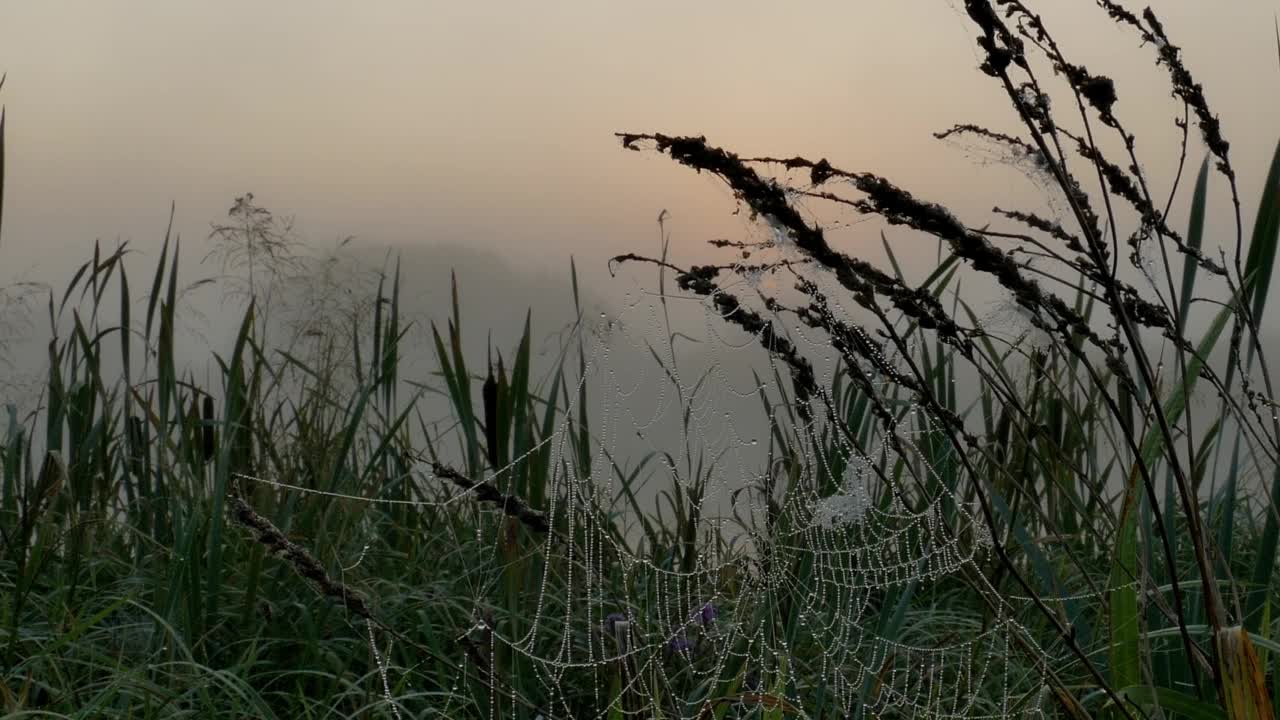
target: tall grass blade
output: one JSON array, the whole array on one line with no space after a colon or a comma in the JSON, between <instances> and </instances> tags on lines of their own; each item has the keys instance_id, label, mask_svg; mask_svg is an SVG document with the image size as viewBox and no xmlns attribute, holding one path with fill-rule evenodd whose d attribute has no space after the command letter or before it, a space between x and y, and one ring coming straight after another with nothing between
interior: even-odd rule
<instances>
[{"instance_id":1,"label":"tall grass blade","mask_svg":"<svg viewBox=\"0 0 1280 720\"><path fill-rule=\"evenodd\" d=\"M3 211L4 189L5 167L5 108L0 105L0 245L2 245L3 229ZM3 77L0 77L0 88L3 84Z\"/></svg>"},{"instance_id":2,"label":"tall grass blade","mask_svg":"<svg viewBox=\"0 0 1280 720\"><path fill-rule=\"evenodd\" d=\"M1186 409L1189 394L1193 392L1200 377L1201 371L1217 343L1228 321L1233 315L1233 308L1228 304L1218 314L1197 345L1195 355L1188 361L1186 374L1187 382L1175 384L1172 392L1163 405L1163 411L1167 421L1171 426L1179 420ZM1141 461L1149 467L1154 467L1164 451L1163 440L1158 427L1153 424L1145 436L1141 448Z\"/></svg>"},{"instance_id":3,"label":"tall grass blade","mask_svg":"<svg viewBox=\"0 0 1280 720\"><path fill-rule=\"evenodd\" d=\"M222 536L225 501L235 473L247 471L247 444L251 442L249 422L253 409L253 399L248 390L250 371L246 370L245 351L253 333L256 303L251 299L238 332L226 379L225 395L226 399L223 423L223 446L214 474L214 482L209 519L208 560L206 571L206 620L211 626L216 620L220 591L222 584Z\"/></svg>"},{"instance_id":4,"label":"tall grass blade","mask_svg":"<svg viewBox=\"0 0 1280 720\"><path fill-rule=\"evenodd\" d=\"M1260 327L1276 255L1277 242L1280 238L1280 142L1274 153L1264 188L1245 269L1246 281L1246 298L1252 295L1254 322ZM1252 631L1257 632L1262 602L1270 591L1276 563L1277 541L1280 536L1280 467L1274 468L1270 491L1267 495L1264 527L1259 543L1244 617L1245 627ZM1245 368L1247 373L1252 364L1254 347L1251 343Z\"/></svg>"},{"instance_id":5,"label":"tall grass blade","mask_svg":"<svg viewBox=\"0 0 1280 720\"><path fill-rule=\"evenodd\" d=\"M1153 708L1158 706L1168 712L1174 712L1188 720L1228 720L1228 714L1219 706L1204 702L1191 695L1165 687L1131 686L1117 691L1119 695L1127 701L1145 708Z\"/></svg>"},{"instance_id":6,"label":"tall grass blade","mask_svg":"<svg viewBox=\"0 0 1280 720\"><path fill-rule=\"evenodd\" d=\"M1206 154L1199 169L1194 189L1186 242L1187 246L1198 251L1202 246L1210 155ZM1199 264L1191 255L1184 256L1183 270L1179 300L1177 332L1181 335L1185 327Z\"/></svg>"}]
</instances>

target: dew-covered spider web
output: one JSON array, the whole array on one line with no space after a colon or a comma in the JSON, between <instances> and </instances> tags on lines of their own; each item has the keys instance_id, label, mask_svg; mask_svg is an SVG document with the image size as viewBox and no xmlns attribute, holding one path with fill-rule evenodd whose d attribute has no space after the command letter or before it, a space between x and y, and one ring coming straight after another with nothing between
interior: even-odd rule
<instances>
[{"instance_id":1,"label":"dew-covered spider web","mask_svg":"<svg viewBox=\"0 0 1280 720\"><path fill-rule=\"evenodd\" d=\"M695 718L997 718L1053 715L1055 706L1047 676L1071 660L1063 646L1042 646L1027 626L1041 621L1027 596L998 592L990 580L1000 572L991 537L954 444L921 405L889 376L906 370L904 359L886 346L878 363L847 364L825 334L796 318L797 279L804 277L824 299L821 311L852 325L870 322L831 278L801 263L782 238L765 236L719 277L719 289L769 321L813 367L817 393L802 404L789 365L762 348L761 335L724 316L724 304L677 286L675 270L637 264L616 275L627 304L617 314L592 315L566 358L580 370L559 392L564 404L538 443L472 480L519 499L514 470L546 451L546 482L531 510L549 521L549 532L530 532L515 513L447 481L426 461L415 468L415 482L453 491L433 506L479 518L469 530L452 530L451 544L470 549L464 577L454 579L466 594L448 601L470 613L448 639L459 659L437 707L443 715L504 717ZM396 663L369 631L377 688L391 706L419 669ZM945 349L920 330L910 340L916 360L932 357L939 394L955 393L956 375L941 363Z\"/></svg>"}]
</instances>

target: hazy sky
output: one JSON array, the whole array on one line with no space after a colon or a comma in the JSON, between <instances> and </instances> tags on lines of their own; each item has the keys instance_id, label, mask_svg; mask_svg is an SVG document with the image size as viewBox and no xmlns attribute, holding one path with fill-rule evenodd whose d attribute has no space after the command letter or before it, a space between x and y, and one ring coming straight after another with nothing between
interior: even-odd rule
<instances>
[{"instance_id":1,"label":"hazy sky","mask_svg":"<svg viewBox=\"0 0 1280 720\"><path fill-rule=\"evenodd\" d=\"M0 31L8 135L5 211L0 266L49 277L81 259L92 239L130 238L144 248L160 237L171 201L177 202L177 229L192 243L246 190L277 212L295 214L306 233L320 243L351 234L370 244L463 245L500 252L517 267L563 268L573 252L590 275L610 253L653 248L658 210L669 208L677 248L713 237L743 235L744 224L723 187L660 158L621 151L611 133L621 130L698 134L744 153L825 155L844 168L880 171L918 193L979 214L997 200L1033 196L1016 175L976 169L964 153L931 139L930 132L970 120L1017 130L995 84L975 70L974 30L958 0L845 0L841 2L310 2L130 3L69 2L5 3ZM1274 3L1257 0L1159 0L1153 4L1222 118L1238 164L1248 206L1277 138L1280 78L1273 27ZM1145 138L1143 161L1154 171L1171 167L1176 154L1167 79L1131 32L1117 29L1087 0L1038 1L1064 46L1092 69L1113 74L1119 83L1118 113ZM871 232L850 235L850 250L879 241Z\"/></svg>"}]
</instances>

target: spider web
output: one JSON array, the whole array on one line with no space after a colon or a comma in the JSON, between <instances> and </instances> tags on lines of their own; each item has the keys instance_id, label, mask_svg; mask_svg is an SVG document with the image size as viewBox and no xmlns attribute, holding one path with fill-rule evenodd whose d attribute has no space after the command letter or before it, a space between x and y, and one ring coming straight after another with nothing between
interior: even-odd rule
<instances>
[{"instance_id":1,"label":"spider web","mask_svg":"<svg viewBox=\"0 0 1280 720\"><path fill-rule=\"evenodd\" d=\"M988 530L965 492L952 448L927 414L891 382L877 378L874 390L895 413L894 425L846 422L862 391L838 387L839 362L824 335L778 313L772 315L816 368L827 409L815 398L811 420L795 410L782 365L761 350L758 338L728 325L709 299L671 291L669 276L664 294L644 280L627 293L629 305L586 337L584 373L556 430L512 465L547 445L551 454L545 515L562 523L524 556L543 560L521 596L528 617L517 625L484 612L513 559L499 531L456 540L480 547L479 564L467 576L475 623L457 639L486 649L490 659L502 653L537 678L537 690L522 689L534 712L497 691L512 682L489 666L491 717L862 717L997 718L1044 716L1051 697L1043 670L1066 655L1038 645L1026 625L1028 598L1003 595L986 580L993 556ZM392 667L390 648L378 650L371 627L368 641L377 666L376 683L398 717L390 676L414 670ZM724 286L742 298L765 288L784 296L787 283L757 269ZM811 270L805 275L832 298L826 312L847 322L860 320L857 309L840 304L834 281ZM577 420L584 411L591 420L590 468L583 467ZM460 670L444 712L467 703ZM508 494L509 466L482 479ZM650 473L628 483L628 471L651 452ZM443 504L468 507L469 493L459 492ZM951 593L979 597L983 603L946 601ZM424 464L418 482L441 483ZM794 250L776 246L779 261Z\"/></svg>"},{"instance_id":2,"label":"spider web","mask_svg":"<svg viewBox=\"0 0 1280 720\"><path fill-rule=\"evenodd\" d=\"M648 439L673 487L648 497L652 505L688 503L686 518L696 513L704 527L741 543L723 554L699 553L693 562L630 533L632 544L599 527L595 507L616 507L618 477L598 470L579 478L561 461L552 495L574 505L567 516L586 525L588 543L568 581L561 626L603 631L585 648L563 642L553 653L538 641L539 620L521 637L493 635L540 666L553 696L570 673L591 673L600 716L698 716L721 701L738 717L773 709L804 716L1005 717L1039 713L1046 688L1032 663L1016 662L1015 637L1035 647L1016 617L1021 609L993 595L991 616L953 617L957 629L902 630L916 592L960 575L982 578L976 568L989 561L990 539L964 499L944 485L935 469L950 451L921 409L892 395L902 408L893 448L873 431L866 447L839 437L826 418L803 421L791 415L791 456L803 458L807 467L785 492L762 481L759 469L778 453L777 443L758 441L770 428L750 427L738 406L772 389L769 382L742 384L729 369L764 360L755 337L729 330L709 300L661 297L642 289L620 319L638 331L614 335L616 347L597 347L593 367L602 381L594 408L606 445L632 435ZM670 305L698 303L706 356L700 366L678 350ZM809 356L826 360L831 381L830 346L811 330L789 328ZM618 584L607 582L608 558L617 558L631 594L618 598ZM626 372L617 357L651 357L655 363ZM848 321L855 313L835 302L829 310ZM753 273L738 290L755 290L761 278ZM825 489L816 477L824 473L839 480ZM635 515L649 510L641 499L630 508ZM660 702L674 694L685 694L684 702ZM699 476L712 456L721 461ZM558 552L549 540L543 552Z\"/></svg>"}]
</instances>

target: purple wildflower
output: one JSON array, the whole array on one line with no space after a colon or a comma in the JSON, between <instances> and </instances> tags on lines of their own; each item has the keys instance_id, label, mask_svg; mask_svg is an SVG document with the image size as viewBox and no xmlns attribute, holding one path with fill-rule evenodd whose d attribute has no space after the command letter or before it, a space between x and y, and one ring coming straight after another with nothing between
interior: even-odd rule
<instances>
[{"instance_id":1,"label":"purple wildflower","mask_svg":"<svg viewBox=\"0 0 1280 720\"><path fill-rule=\"evenodd\" d=\"M718 616L718 608L711 602L709 601L703 605L699 613L700 619L703 625L706 626L713 622Z\"/></svg>"},{"instance_id":2,"label":"purple wildflower","mask_svg":"<svg viewBox=\"0 0 1280 720\"><path fill-rule=\"evenodd\" d=\"M668 651L673 654L691 651L692 646L688 639L682 634L671 639L668 644Z\"/></svg>"}]
</instances>

